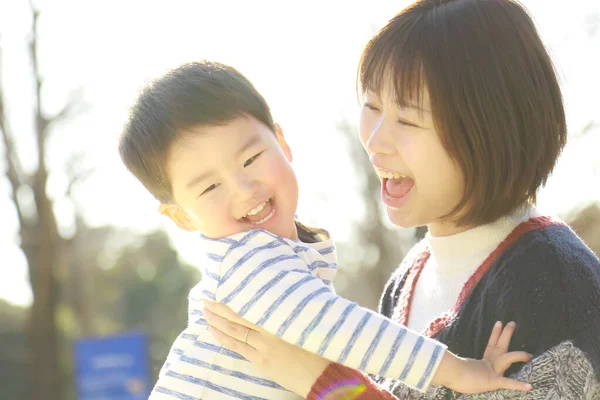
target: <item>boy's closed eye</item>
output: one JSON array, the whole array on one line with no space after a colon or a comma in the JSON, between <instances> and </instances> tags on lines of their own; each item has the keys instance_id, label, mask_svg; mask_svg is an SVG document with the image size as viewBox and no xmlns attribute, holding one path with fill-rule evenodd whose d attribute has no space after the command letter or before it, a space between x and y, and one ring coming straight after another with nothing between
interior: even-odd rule
<instances>
[{"instance_id":1,"label":"boy's closed eye","mask_svg":"<svg viewBox=\"0 0 600 400\"><path fill-rule=\"evenodd\" d=\"M245 167L247 167L253 163L264 151L262 151L245 161L244 166Z\"/></svg>"},{"instance_id":2,"label":"boy's closed eye","mask_svg":"<svg viewBox=\"0 0 600 400\"><path fill-rule=\"evenodd\" d=\"M262 151L245 161L244 166L245 167L247 167L253 163L260 156L261 156L264 151ZM204 195L212 191L217 188L220 184L216 183L211 185L202 192L199 196L199 197Z\"/></svg>"},{"instance_id":3,"label":"boy's closed eye","mask_svg":"<svg viewBox=\"0 0 600 400\"><path fill-rule=\"evenodd\" d=\"M219 185L220 184L217 183L213 184L203 191L199 196L199 197L206 194L211 191L217 188Z\"/></svg>"}]
</instances>

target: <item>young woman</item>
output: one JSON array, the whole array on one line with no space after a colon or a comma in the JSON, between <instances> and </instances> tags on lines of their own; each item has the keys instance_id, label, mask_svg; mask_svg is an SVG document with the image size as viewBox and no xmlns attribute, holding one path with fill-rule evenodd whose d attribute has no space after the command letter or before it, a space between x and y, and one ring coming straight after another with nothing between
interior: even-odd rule
<instances>
[{"instance_id":1,"label":"young woman","mask_svg":"<svg viewBox=\"0 0 600 400\"><path fill-rule=\"evenodd\" d=\"M360 139L382 181L381 197L391 222L400 227L428 226L428 235L410 251L384 290L379 312L446 344L449 350L463 357L482 358L494 321L515 321L518 326L509 348L526 351L537 357L524 368L518 364L508 370L533 383L533 390L519 398L543 398L550 394L560 394L561 398L584 398L597 389L600 366L600 261L567 225L549 216L542 215L533 207L538 189L545 184L567 139L562 97L552 64L528 13L513 0L421 0L401 12L374 36L364 50L359 67L359 87L363 102L360 120ZM389 399L409 393L391 381L380 382L380 387L359 373L304 352L237 318L220 305L208 305L208 318L218 339L256 364L282 385L309 398L339 398L353 391L361 399Z\"/></svg>"}]
</instances>

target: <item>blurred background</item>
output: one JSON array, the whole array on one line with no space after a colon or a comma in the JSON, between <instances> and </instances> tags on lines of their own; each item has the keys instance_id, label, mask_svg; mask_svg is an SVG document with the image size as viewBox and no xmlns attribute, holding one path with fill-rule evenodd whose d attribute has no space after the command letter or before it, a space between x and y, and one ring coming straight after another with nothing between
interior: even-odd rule
<instances>
[{"instance_id":1,"label":"blurred background","mask_svg":"<svg viewBox=\"0 0 600 400\"><path fill-rule=\"evenodd\" d=\"M378 199L379 186L356 137L357 102L355 88L356 67L360 52L370 36L409 1L338 2L334 1L182 1L0 0L0 399L52 400L94 398L128 399L141 398L153 382L175 336L186 326L187 291L200 279L197 237L178 231L156 212L157 204L122 166L115 146L130 104L146 80L184 62L201 59L217 60L235 66L252 81L269 102L292 147L301 191L299 217L307 224L327 228L337 240L341 269L335 283L338 293L374 309L385 282L408 248L426 233L421 229L397 230L387 224ZM539 209L567 220L595 252L600 255L600 78L600 2L596 0L572 0L567 3L541 0L524 0L555 60L566 102L570 140L552 177L540 194ZM103 374L104 382L83 381L87 372L116 366L122 371L139 367L150 375L148 381L127 380L128 393L91 397L82 392L124 377ZM123 358L109 350L102 359L90 354L106 344L98 337L118 340L139 338L140 352ZM135 345L118 342L130 349Z\"/></svg>"}]
</instances>

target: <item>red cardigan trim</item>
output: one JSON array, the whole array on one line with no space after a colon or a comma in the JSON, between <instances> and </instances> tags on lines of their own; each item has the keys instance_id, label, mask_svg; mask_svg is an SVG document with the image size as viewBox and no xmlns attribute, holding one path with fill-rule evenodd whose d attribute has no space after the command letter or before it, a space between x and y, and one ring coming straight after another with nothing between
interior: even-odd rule
<instances>
[{"instance_id":1,"label":"red cardigan trim","mask_svg":"<svg viewBox=\"0 0 600 400\"><path fill-rule=\"evenodd\" d=\"M532 218L518 225L483 262L465 283L453 308L447 311L437 318L433 320L423 334L428 337L434 337L449 324L456 315L476 285L489 270L499 256L522 236L531 231L554 225L564 224L562 221L546 216ZM404 285L401 291L400 301L401 309L399 313L399 322L407 327L415 288L420 275L430 256L430 251L427 247L414 261L409 271Z\"/></svg>"}]
</instances>

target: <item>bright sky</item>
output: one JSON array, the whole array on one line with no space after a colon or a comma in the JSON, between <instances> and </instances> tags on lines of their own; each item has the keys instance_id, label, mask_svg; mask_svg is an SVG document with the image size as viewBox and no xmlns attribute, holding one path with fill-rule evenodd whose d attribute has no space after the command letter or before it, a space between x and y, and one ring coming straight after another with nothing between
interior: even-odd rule
<instances>
[{"instance_id":1,"label":"bright sky","mask_svg":"<svg viewBox=\"0 0 600 400\"><path fill-rule=\"evenodd\" d=\"M249 77L270 103L276 118L282 125L294 152L301 193L299 214L329 229L338 238L344 239L350 221L360 216L362 206L358 200L344 141L334 128L344 116L354 122L358 109L354 90L356 67L360 51L371 35L409 1L309 1L297 2L257 0L249 1L188 1L152 2L140 0L116 1L55 0L38 2L43 12L40 30L41 62L47 85L44 100L47 112L58 110L68 91L84 83L90 111L62 127L50 149L50 165L55 172L48 187L55 199L62 231L68 234L72 225L73 207L60 196L66 182L62 172L65 160L72 150L88 150L88 160L97 167L97 172L76 194L90 225L114 224L144 232L160 226L167 228L183 257L192 262L196 259L194 238L175 231L157 215L155 202L121 165L116 149L117 138L126 116L128 106L145 80L183 62L206 58L231 64ZM596 77L600 67L600 33L592 40L586 38L594 17L600 20L600 4L595 0L571 0L567 9L563 3L540 0L523 0L539 25L544 40L550 46L562 80L571 132L577 132L590 120L600 120L600 80ZM24 39L28 29L26 1L0 0L0 40L4 49L2 71L7 97L13 99L10 110L20 149L27 165L33 165L28 104L27 61L24 57ZM583 139L573 138L548 186L541 194L540 208L551 213L562 213L582 203L600 199L600 166L591 167L600 147L600 129ZM28 304L31 300L24 259L15 243L17 223L13 208L7 197L8 183L0 179L0 296L18 304Z\"/></svg>"}]
</instances>

